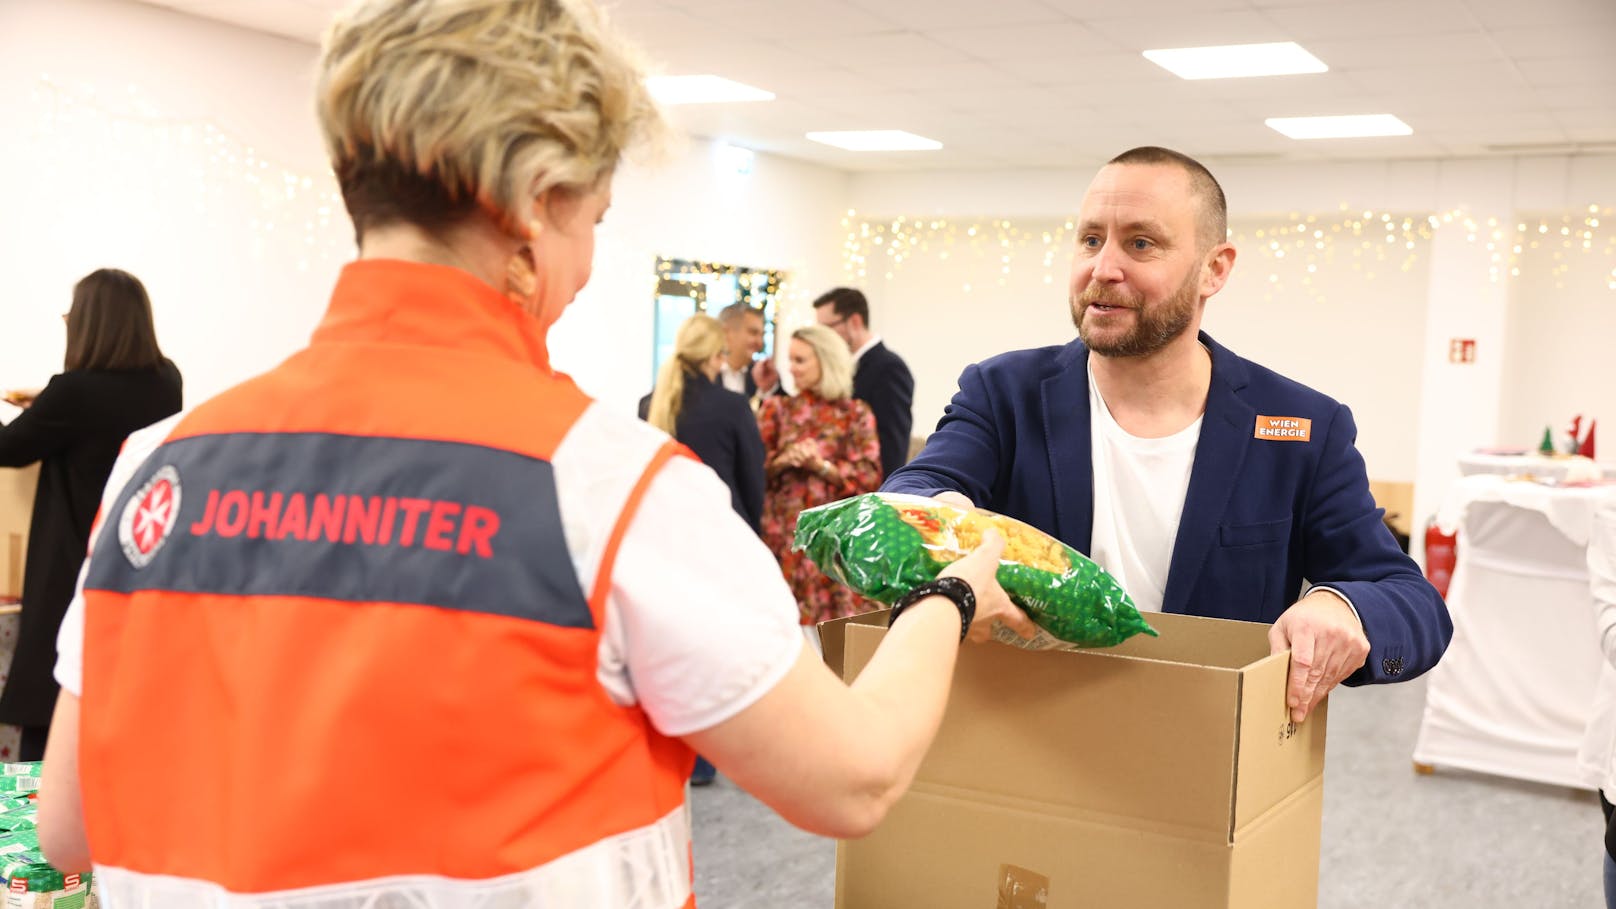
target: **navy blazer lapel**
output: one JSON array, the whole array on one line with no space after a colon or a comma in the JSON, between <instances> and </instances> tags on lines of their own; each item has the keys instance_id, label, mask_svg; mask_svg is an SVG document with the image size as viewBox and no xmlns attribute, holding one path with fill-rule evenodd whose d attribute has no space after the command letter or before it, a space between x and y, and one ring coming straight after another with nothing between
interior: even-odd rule
<instances>
[{"instance_id":1,"label":"navy blazer lapel","mask_svg":"<svg viewBox=\"0 0 1616 909\"><path fill-rule=\"evenodd\" d=\"M1088 350L1079 342L1073 342L1055 360L1061 369L1042 381L1040 388L1044 435L1051 479L1056 536L1081 553L1090 553L1093 518L1093 480L1087 360Z\"/></svg>"},{"instance_id":2,"label":"navy blazer lapel","mask_svg":"<svg viewBox=\"0 0 1616 909\"><path fill-rule=\"evenodd\" d=\"M1189 609L1189 599L1221 523L1254 431L1256 413L1235 393L1247 383L1244 362L1203 333L1199 337L1212 353L1213 365L1208 398L1180 522L1173 550L1163 602L1163 612L1184 613Z\"/></svg>"}]
</instances>

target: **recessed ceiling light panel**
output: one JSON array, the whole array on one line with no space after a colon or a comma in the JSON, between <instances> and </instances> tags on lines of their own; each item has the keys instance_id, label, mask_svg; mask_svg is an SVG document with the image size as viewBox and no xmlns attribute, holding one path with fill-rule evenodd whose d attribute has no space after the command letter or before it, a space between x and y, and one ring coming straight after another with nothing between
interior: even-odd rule
<instances>
[{"instance_id":1,"label":"recessed ceiling light panel","mask_svg":"<svg viewBox=\"0 0 1616 909\"><path fill-rule=\"evenodd\" d=\"M1257 77L1327 72L1329 66L1294 42L1252 44L1147 50L1142 53L1147 59L1186 80Z\"/></svg>"}]
</instances>

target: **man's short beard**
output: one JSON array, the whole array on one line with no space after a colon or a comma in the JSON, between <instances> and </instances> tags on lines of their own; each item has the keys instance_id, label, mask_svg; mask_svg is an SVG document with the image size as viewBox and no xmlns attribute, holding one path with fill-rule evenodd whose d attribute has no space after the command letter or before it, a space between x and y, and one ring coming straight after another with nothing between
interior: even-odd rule
<instances>
[{"instance_id":1,"label":"man's short beard","mask_svg":"<svg viewBox=\"0 0 1616 909\"><path fill-rule=\"evenodd\" d=\"M1107 292L1102 285L1092 283L1071 301L1071 314L1081 339L1092 352L1108 357L1144 357L1161 350L1185 332L1193 322L1198 301L1198 272L1194 269L1173 296L1155 306L1146 306L1141 296L1125 297ZM1093 302L1132 309L1137 315L1133 329L1113 340L1098 338L1085 327L1082 315Z\"/></svg>"}]
</instances>

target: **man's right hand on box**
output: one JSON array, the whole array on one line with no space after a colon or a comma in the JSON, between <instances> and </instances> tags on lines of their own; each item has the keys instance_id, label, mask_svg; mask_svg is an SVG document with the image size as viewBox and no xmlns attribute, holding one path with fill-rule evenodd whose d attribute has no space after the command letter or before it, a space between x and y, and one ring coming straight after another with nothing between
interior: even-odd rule
<instances>
[{"instance_id":1,"label":"man's right hand on box","mask_svg":"<svg viewBox=\"0 0 1616 909\"><path fill-rule=\"evenodd\" d=\"M1300 723L1342 681L1362 666L1369 652L1370 644L1355 613L1342 597L1328 590L1314 590L1287 609L1268 632L1272 652L1292 651L1287 700L1292 722Z\"/></svg>"}]
</instances>

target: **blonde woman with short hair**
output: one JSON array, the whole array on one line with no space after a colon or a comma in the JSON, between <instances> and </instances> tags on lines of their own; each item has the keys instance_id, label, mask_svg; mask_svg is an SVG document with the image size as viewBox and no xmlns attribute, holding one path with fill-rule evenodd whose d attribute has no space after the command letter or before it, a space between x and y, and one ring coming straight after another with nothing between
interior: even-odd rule
<instances>
[{"instance_id":1,"label":"blonde woman with short hair","mask_svg":"<svg viewBox=\"0 0 1616 909\"><path fill-rule=\"evenodd\" d=\"M797 516L803 509L878 489L882 480L875 420L867 404L852 397L853 364L846 343L828 327L813 325L793 331L789 348L789 369L797 394L766 399L758 415L767 461L763 538L777 558L797 600L802 624L810 625L878 608L829 578L793 547Z\"/></svg>"},{"instance_id":2,"label":"blonde woman with short hair","mask_svg":"<svg viewBox=\"0 0 1616 909\"><path fill-rule=\"evenodd\" d=\"M57 639L59 695L39 800L39 837L49 862L69 874L91 867L106 905L197 909L521 906L693 909L686 780L697 753L796 825L837 838L867 834L908 786L941 720L961 632L985 639L995 619L1032 631L994 581L1002 540L947 568L976 592L976 606L954 585L923 588L854 686L843 684L801 638L791 595L769 553L730 507L724 484L659 430L598 405L550 365L546 332L589 279L595 235L623 149L658 122L640 69L588 0L373 0L343 13L327 37L319 77L319 116L359 245L308 345L272 370L133 437L114 466L82 581Z\"/></svg>"}]
</instances>

